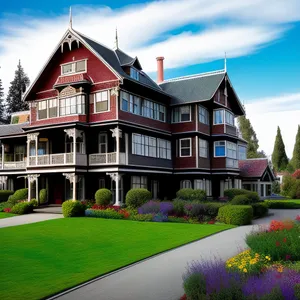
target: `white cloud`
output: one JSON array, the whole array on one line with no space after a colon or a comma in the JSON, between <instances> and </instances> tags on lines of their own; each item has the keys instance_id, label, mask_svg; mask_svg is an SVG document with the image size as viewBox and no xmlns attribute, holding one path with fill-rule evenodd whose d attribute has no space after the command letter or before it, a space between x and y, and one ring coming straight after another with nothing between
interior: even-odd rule
<instances>
[{"instance_id":1,"label":"white cloud","mask_svg":"<svg viewBox=\"0 0 300 300\"><path fill-rule=\"evenodd\" d=\"M299 118L300 114L300 93L296 93L294 94L290 94L253 100L248 104L246 104L246 108L247 116L250 120L257 134L259 141L260 149L262 149L269 155L271 155L273 151L275 139L277 132L277 126L280 127L287 154L291 159L296 135L300 122Z\"/></svg>"}]
</instances>

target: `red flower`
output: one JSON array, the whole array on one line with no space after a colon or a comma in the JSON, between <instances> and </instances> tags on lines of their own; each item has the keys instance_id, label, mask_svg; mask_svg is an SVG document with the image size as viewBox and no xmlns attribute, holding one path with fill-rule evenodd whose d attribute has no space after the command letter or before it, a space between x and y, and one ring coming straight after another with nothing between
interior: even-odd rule
<instances>
[{"instance_id":1,"label":"red flower","mask_svg":"<svg viewBox=\"0 0 300 300\"><path fill-rule=\"evenodd\" d=\"M10 213L11 212L11 208L4 208L3 211L7 213Z\"/></svg>"},{"instance_id":2,"label":"red flower","mask_svg":"<svg viewBox=\"0 0 300 300\"><path fill-rule=\"evenodd\" d=\"M284 237L283 242L286 243L287 239L285 238Z\"/></svg>"},{"instance_id":3,"label":"red flower","mask_svg":"<svg viewBox=\"0 0 300 300\"><path fill-rule=\"evenodd\" d=\"M296 220L296 221L300 222L300 215L297 215Z\"/></svg>"},{"instance_id":4,"label":"red flower","mask_svg":"<svg viewBox=\"0 0 300 300\"><path fill-rule=\"evenodd\" d=\"M180 299L181 300L187 300L187 297L185 293Z\"/></svg>"},{"instance_id":5,"label":"red flower","mask_svg":"<svg viewBox=\"0 0 300 300\"><path fill-rule=\"evenodd\" d=\"M280 246L280 242L278 241L276 241L276 247L279 247Z\"/></svg>"},{"instance_id":6,"label":"red flower","mask_svg":"<svg viewBox=\"0 0 300 300\"><path fill-rule=\"evenodd\" d=\"M286 255L286 260L290 260L291 259L291 255Z\"/></svg>"}]
</instances>

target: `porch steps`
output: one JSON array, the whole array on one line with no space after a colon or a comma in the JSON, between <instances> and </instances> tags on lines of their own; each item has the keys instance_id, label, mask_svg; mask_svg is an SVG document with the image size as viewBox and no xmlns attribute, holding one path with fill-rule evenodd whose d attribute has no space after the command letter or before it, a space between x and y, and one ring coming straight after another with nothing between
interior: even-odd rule
<instances>
[{"instance_id":1,"label":"porch steps","mask_svg":"<svg viewBox=\"0 0 300 300\"><path fill-rule=\"evenodd\" d=\"M48 213L57 214L62 214L62 206L60 205L48 205L46 206L42 206L34 209L34 212L41 213L45 213L50 214Z\"/></svg>"}]
</instances>

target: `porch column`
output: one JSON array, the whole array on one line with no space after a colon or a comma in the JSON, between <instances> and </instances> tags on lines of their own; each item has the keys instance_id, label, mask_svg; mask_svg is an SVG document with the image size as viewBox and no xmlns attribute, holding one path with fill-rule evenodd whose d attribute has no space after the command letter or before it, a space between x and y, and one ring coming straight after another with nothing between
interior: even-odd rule
<instances>
[{"instance_id":1,"label":"porch column","mask_svg":"<svg viewBox=\"0 0 300 300\"><path fill-rule=\"evenodd\" d=\"M0 176L0 183L3 187L3 190L7 190L7 181L8 177L6 176Z\"/></svg>"},{"instance_id":2,"label":"porch column","mask_svg":"<svg viewBox=\"0 0 300 300\"><path fill-rule=\"evenodd\" d=\"M36 181L36 197L37 201L39 197L38 194L38 177L41 175L37 174L31 174L27 176L28 182L28 201L30 201L32 197L31 192L31 184Z\"/></svg>"},{"instance_id":3,"label":"porch column","mask_svg":"<svg viewBox=\"0 0 300 300\"><path fill-rule=\"evenodd\" d=\"M110 176L112 180L116 182L115 197L116 199L114 200L116 200L114 204L114 206L120 206L122 204L120 200L120 195L119 191L120 185L120 180L122 175L121 175L118 173L108 173L106 174Z\"/></svg>"},{"instance_id":4,"label":"porch column","mask_svg":"<svg viewBox=\"0 0 300 300\"><path fill-rule=\"evenodd\" d=\"M73 139L73 164L76 164L77 149L76 148L77 137L82 136L82 138L84 145L84 149L85 147L85 141L84 132L76 129L77 128L72 128L70 129L65 129L64 131L68 137Z\"/></svg>"},{"instance_id":5,"label":"porch column","mask_svg":"<svg viewBox=\"0 0 300 300\"><path fill-rule=\"evenodd\" d=\"M73 190L72 200L75 201L76 199L77 190L76 192L77 175L74 173L63 173L63 174L66 178L67 179L71 182L69 183L72 184Z\"/></svg>"},{"instance_id":6,"label":"porch column","mask_svg":"<svg viewBox=\"0 0 300 300\"><path fill-rule=\"evenodd\" d=\"M258 187L257 191L260 198L261 196L261 184L259 178L257 181L257 189Z\"/></svg>"},{"instance_id":7,"label":"porch column","mask_svg":"<svg viewBox=\"0 0 300 300\"><path fill-rule=\"evenodd\" d=\"M38 148L38 140L39 132L35 133L27 134L27 166L30 166L30 145L31 141L34 141L35 143L35 164L33 165L37 165Z\"/></svg>"},{"instance_id":8,"label":"porch column","mask_svg":"<svg viewBox=\"0 0 300 300\"><path fill-rule=\"evenodd\" d=\"M1 143L1 159L2 157L1 162L1 168L4 169L4 144Z\"/></svg>"},{"instance_id":9,"label":"porch column","mask_svg":"<svg viewBox=\"0 0 300 300\"><path fill-rule=\"evenodd\" d=\"M119 139L122 138L122 130L118 128L120 127L118 125L116 128L112 129L109 130L112 132L112 137L115 137L116 139L116 163L119 164L120 160L120 143Z\"/></svg>"}]
</instances>

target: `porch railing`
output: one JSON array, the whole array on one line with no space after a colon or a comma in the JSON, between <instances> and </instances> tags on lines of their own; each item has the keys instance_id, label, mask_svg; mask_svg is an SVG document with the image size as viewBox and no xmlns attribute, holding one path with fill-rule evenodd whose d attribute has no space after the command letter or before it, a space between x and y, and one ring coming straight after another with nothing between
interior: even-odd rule
<instances>
[{"instance_id":1,"label":"porch railing","mask_svg":"<svg viewBox=\"0 0 300 300\"><path fill-rule=\"evenodd\" d=\"M90 154L89 157L89 164L92 165L102 165L113 164L117 164L117 152L113 152L109 153L102 153ZM119 164L125 164L125 153L119 153Z\"/></svg>"},{"instance_id":2,"label":"porch railing","mask_svg":"<svg viewBox=\"0 0 300 300\"><path fill-rule=\"evenodd\" d=\"M2 168L2 164L0 164L0 169L21 169L25 169L26 167L26 161L10 161L8 162L4 161L3 166L3 168Z\"/></svg>"},{"instance_id":3,"label":"porch railing","mask_svg":"<svg viewBox=\"0 0 300 300\"><path fill-rule=\"evenodd\" d=\"M29 157L29 166L38 166L59 165L68 165L72 164L81 165L87 165L87 155L85 154L81 154L77 153L76 156L76 160L74 163L74 154L72 153L61 153L57 154L41 155L37 156Z\"/></svg>"}]
</instances>

